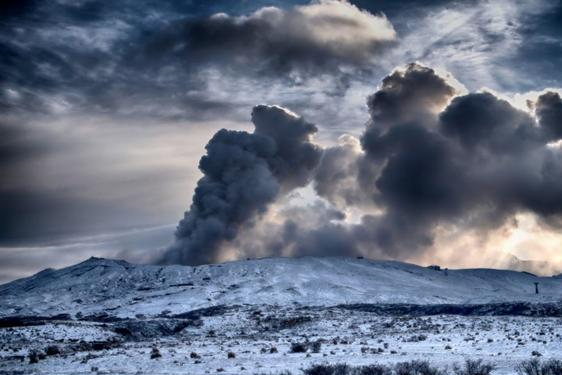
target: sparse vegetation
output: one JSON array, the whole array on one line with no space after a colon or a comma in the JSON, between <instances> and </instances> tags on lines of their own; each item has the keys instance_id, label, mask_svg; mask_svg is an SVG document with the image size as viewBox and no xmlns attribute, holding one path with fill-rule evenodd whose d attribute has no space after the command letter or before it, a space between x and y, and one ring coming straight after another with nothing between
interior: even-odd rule
<instances>
[{"instance_id":1,"label":"sparse vegetation","mask_svg":"<svg viewBox=\"0 0 562 375\"><path fill-rule=\"evenodd\" d=\"M315 340L317 341L309 342L310 341L302 342L296 342L292 343L290 349L290 353L305 353L309 351L309 350L313 353L320 353L322 345L322 344L321 340ZM275 351L276 353L276 348Z\"/></svg>"},{"instance_id":2,"label":"sparse vegetation","mask_svg":"<svg viewBox=\"0 0 562 375\"><path fill-rule=\"evenodd\" d=\"M321 345L322 345L320 340L318 340L310 344L311 350L314 353L320 353L321 349Z\"/></svg>"},{"instance_id":3,"label":"sparse vegetation","mask_svg":"<svg viewBox=\"0 0 562 375\"><path fill-rule=\"evenodd\" d=\"M307 343L303 343L297 342L291 344L290 351L292 353L305 353L307 350L308 345Z\"/></svg>"},{"instance_id":4,"label":"sparse vegetation","mask_svg":"<svg viewBox=\"0 0 562 375\"><path fill-rule=\"evenodd\" d=\"M558 375L562 374L562 360L557 360L553 359L546 361L541 361L535 358L530 360L522 362L516 367L516 371L518 375Z\"/></svg>"},{"instance_id":5,"label":"sparse vegetation","mask_svg":"<svg viewBox=\"0 0 562 375\"><path fill-rule=\"evenodd\" d=\"M39 362L39 356L37 352L33 351L29 353L29 362L30 364L34 364Z\"/></svg>"},{"instance_id":6,"label":"sparse vegetation","mask_svg":"<svg viewBox=\"0 0 562 375\"><path fill-rule=\"evenodd\" d=\"M428 336L421 334L417 335L414 335L410 337L409 338L404 340L406 342L419 342L424 341L428 338L426 337Z\"/></svg>"},{"instance_id":7,"label":"sparse vegetation","mask_svg":"<svg viewBox=\"0 0 562 375\"><path fill-rule=\"evenodd\" d=\"M460 375L489 375L494 370L495 366L490 363L485 363L481 360L466 360L463 367L455 366L454 370L455 374Z\"/></svg>"},{"instance_id":8,"label":"sparse vegetation","mask_svg":"<svg viewBox=\"0 0 562 375\"><path fill-rule=\"evenodd\" d=\"M51 345L47 347L45 351L47 356L57 355L60 354L60 350L58 346L54 345Z\"/></svg>"},{"instance_id":9,"label":"sparse vegetation","mask_svg":"<svg viewBox=\"0 0 562 375\"><path fill-rule=\"evenodd\" d=\"M379 364L375 364L364 366L351 366L345 363L331 364L317 364L303 370L303 375L445 375L450 373L432 365L427 361L423 361L413 360L413 361L397 363L393 366ZM518 365L516 370L518 375L558 375L562 374L562 360L550 360L541 362L537 358L525 361ZM467 360L462 366L454 365L453 370L455 375L490 375L495 368L493 364L485 362L481 360ZM284 375L292 375L287 371L282 373Z\"/></svg>"},{"instance_id":10,"label":"sparse vegetation","mask_svg":"<svg viewBox=\"0 0 562 375\"><path fill-rule=\"evenodd\" d=\"M305 375L346 375L351 374L354 369L346 364L320 364L318 365L314 365L303 371Z\"/></svg>"},{"instance_id":11,"label":"sparse vegetation","mask_svg":"<svg viewBox=\"0 0 562 375\"><path fill-rule=\"evenodd\" d=\"M308 316L297 316L286 318L281 318L274 316L267 316L260 322L267 325L270 329L279 330L291 329L296 327L307 323L312 322L312 317ZM256 319L260 316L258 315Z\"/></svg>"},{"instance_id":12,"label":"sparse vegetation","mask_svg":"<svg viewBox=\"0 0 562 375\"><path fill-rule=\"evenodd\" d=\"M507 362L512 374L518 366L518 375L562 375L562 361L548 361L559 353L557 345L562 338L562 330L554 319L513 316L500 317L490 316L467 317L456 315L386 315L384 309L382 315L337 307L325 308L293 307L265 307L243 306L222 318L221 313L212 315L214 320L198 325L191 324L208 316L200 311L181 314L143 318L140 322L132 319L114 319L108 316L93 320L104 324L76 323L46 323L4 328L0 334L4 339L0 346L0 371L28 366L37 370L59 367L61 363L71 363L75 370L87 371L98 366L105 368L100 359L113 354L124 355L136 361L172 368L182 369L190 373L199 368L209 369L209 373L214 373L222 366L224 373L263 373L279 375L282 367L296 375L493 375L496 357L504 370ZM287 318L290 323L302 322L288 329L273 329L268 317L275 317L274 322ZM411 354L430 347L436 354L421 358ZM475 358L455 365L451 353L468 358ZM128 335L116 334L119 327L127 327L133 333ZM510 356L531 359L517 366ZM29 339L40 335L46 340L33 342ZM282 366L269 367L270 358ZM388 361L403 361L397 365L382 363ZM430 362L412 361L416 357ZM175 329L185 323L187 329ZM84 330L84 335L77 335L78 330ZM439 363L432 362L432 358L439 358Z\"/></svg>"},{"instance_id":13,"label":"sparse vegetation","mask_svg":"<svg viewBox=\"0 0 562 375\"><path fill-rule=\"evenodd\" d=\"M162 357L162 356L158 348L157 347L153 347L151 351L150 359L156 359Z\"/></svg>"},{"instance_id":14,"label":"sparse vegetation","mask_svg":"<svg viewBox=\"0 0 562 375\"><path fill-rule=\"evenodd\" d=\"M423 361L413 360L415 361L397 363L394 369L395 375L446 375L443 371L437 368L430 365L428 361Z\"/></svg>"},{"instance_id":15,"label":"sparse vegetation","mask_svg":"<svg viewBox=\"0 0 562 375\"><path fill-rule=\"evenodd\" d=\"M191 352L190 354L190 358L193 359L199 359L201 358L199 354L195 352Z\"/></svg>"},{"instance_id":16,"label":"sparse vegetation","mask_svg":"<svg viewBox=\"0 0 562 375\"><path fill-rule=\"evenodd\" d=\"M399 363L394 366L388 366L380 364L375 364L364 366L360 366L354 367L347 364L322 364L314 365L302 371L306 375L445 375L444 371L432 366L427 361L412 361Z\"/></svg>"}]
</instances>

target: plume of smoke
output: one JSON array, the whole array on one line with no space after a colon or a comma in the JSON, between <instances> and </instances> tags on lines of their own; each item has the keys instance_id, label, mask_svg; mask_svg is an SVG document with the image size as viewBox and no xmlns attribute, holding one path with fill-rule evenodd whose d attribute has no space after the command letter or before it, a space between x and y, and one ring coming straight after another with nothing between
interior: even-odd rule
<instances>
[{"instance_id":1,"label":"plume of smoke","mask_svg":"<svg viewBox=\"0 0 562 375\"><path fill-rule=\"evenodd\" d=\"M312 172L319 161L321 150L311 142L312 135L317 131L316 127L296 115L281 107L260 105L253 108L252 119L255 126L255 133L221 130L215 134L206 146L207 154L200 159L199 167L204 175L198 182L193 198L192 205L178 224L175 243L165 253L159 262L166 263L199 264L220 261L222 242L234 240L241 227L249 225L266 211L267 207L282 193L308 183Z\"/></svg>"},{"instance_id":2,"label":"plume of smoke","mask_svg":"<svg viewBox=\"0 0 562 375\"><path fill-rule=\"evenodd\" d=\"M408 260L427 260L427 254L451 238L464 242L470 237L497 238L499 229L508 227L517 215L535 215L543 227L560 228L562 221L562 100L557 93L544 92L530 106L535 112L521 110L491 92L463 93L455 81L415 62L391 73L368 101L371 117L360 139L347 135L340 138L339 144L321 150L310 139L317 127L284 109L273 106L257 106L253 112L254 133L220 131L210 141L199 165L205 176L199 181L190 209L178 226L176 242L167 252L163 261L196 264L223 260L234 249L236 256L360 255ZM284 205L278 198L310 182L320 200L299 208ZM361 213L354 221L348 214L352 208ZM441 259L450 259L455 256L443 252Z\"/></svg>"},{"instance_id":3,"label":"plume of smoke","mask_svg":"<svg viewBox=\"0 0 562 375\"><path fill-rule=\"evenodd\" d=\"M346 249L349 254L357 252L403 259L419 258L433 246L437 229L445 225L454 226L458 232L476 231L482 235L503 225L518 212L530 212L551 225L559 225L562 212L562 154L559 144L552 143L562 138L562 101L557 93L547 92L537 98L535 118L532 113L521 111L505 100L489 92L461 93L455 82L420 64L414 63L397 70L384 79L380 89L367 99L371 118L361 138L362 151L351 151L346 143L327 150L318 170L315 186L316 193L339 207L349 205L366 206L358 197L368 196L380 212L364 216L360 224L345 226L351 240Z\"/></svg>"},{"instance_id":4,"label":"plume of smoke","mask_svg":"<svg viewBox=\"0 0 562 375\"><path fill-rule=\"evenodd\" d=\"M373 199L374 193L373 189L369 189L369 185L368 176L375 175L376 166L367 164L362 162L362 154L363 154L359 140L351 135L344 135L339 138L338 145L324 149L323 154L315 175L314 182L314 188L317 194L327 200L340 209L344 209L351 206L361 206L364 210L373 205ZM365 175L364 181L360 178ZM362 185L357 181L363 181Z\"/></svg>"}]
</instances>

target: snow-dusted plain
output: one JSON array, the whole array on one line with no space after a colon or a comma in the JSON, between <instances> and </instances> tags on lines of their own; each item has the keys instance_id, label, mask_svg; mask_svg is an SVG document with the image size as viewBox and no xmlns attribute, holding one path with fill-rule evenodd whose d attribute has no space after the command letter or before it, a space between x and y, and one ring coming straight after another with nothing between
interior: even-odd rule
<instances>
[{"instance_id":1,"label":"snow-dusted plain","mask_svg":"<svg viewBox=\"0 0 562 375\"><path fill-rule=\"evenodd\" d=\"M497 367L493 374L513 374L516 363L533 357L562 359L562 277L537 277L529 273L486 269L458 270L436 270L398 262L334 257L320 257L259 259L196 267L132 265L126 262L94 258L62 270L45 270L31 277L0 286L0 373L95 373L198 374L211 373L240 374L276 374L286 370L299 375L302 369L316 363L346 363L354 365L401 362L413 359L425 359L445 369L468 358L493 362ZM301 344L303 353L293 352ZM536 282L540 293L535 293Z\"/></svg>"}]
</instances>

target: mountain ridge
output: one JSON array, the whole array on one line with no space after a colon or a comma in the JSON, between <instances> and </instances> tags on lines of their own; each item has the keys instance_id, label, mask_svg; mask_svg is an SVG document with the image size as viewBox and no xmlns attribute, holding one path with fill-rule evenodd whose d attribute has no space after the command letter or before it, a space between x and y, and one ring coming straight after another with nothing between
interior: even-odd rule
<instances>
[{"instance_id":1,"label":"mountain ridge","mask_svg":"<svg viewBox=\"0 0 562 375\"><path fill-rule=\"evenodd\" d=\"M109 311L117 316L128 317L140 314L157 315L163 312L177 313L220 305L266 304L270 305L319 306L365 303L381 304L410 303L427 305L436 304L458 304L512 302L556 302L562 299L562 279L555 277L542 277L519 271L487 269L460 269L438 270L396 261L338 257L267 258L236 261L219 264L196 266L180 266L136 265L125 261L93 257L72 266L55 270L44 270L30 277L0 285L0 316L21 315L54 315L62 313L96 314ZM535 294L535 282L539 283L540 294Z\"/></svg>"}]
</instances>

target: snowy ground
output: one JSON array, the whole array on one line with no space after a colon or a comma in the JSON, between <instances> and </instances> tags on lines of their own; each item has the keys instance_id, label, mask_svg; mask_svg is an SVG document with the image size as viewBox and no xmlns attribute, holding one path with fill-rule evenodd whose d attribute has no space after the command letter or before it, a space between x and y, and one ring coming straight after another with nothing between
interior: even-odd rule
<instances>
[{"instance_id":1,"label":"snowy ground","mask_svg":"<svg viewBox=\"0 0 562 375\"><path fill-rule=\"evenodd\" d=\"M217 311L216 315L196 318L197 323L188 326L179 332L166 335L158 331L141 333L145 328L136 325L138 332L121 330L127 323L53 322L44 325L0 329L0 371L7 373L11 372L61 374L91 373L198 374L221 372L227 374L273 374L287 370L299 375L302 369L317 363L346 363L356 365L399 362L414 359L423 359L442 367L450 366L467 358L487 360L499 366L494 374L512 374L515 364L539 354L544 358L562 358L562 320L558 318L499 316L467 316L445 315L415 317L399 316L379 316L372 313L338 308L291 308L246 306ZM52 345L56 347L55 354L46 356L33 365L29 363L29 352L46 353ZM291 353L292 343L304 343L306 353ZM151 358L152 348L157 348L161 357ZM321 342L315 354L314 342ZM228 358L228 352L234 353L235 358Z\"/></svg>"},{"instance_id":2,"label":"snowy ground","mask_svg":"<svg viewBox=\"0 0 562 375\"><path fill-rule=\"evenodd\" d=\"M538 278L530 274L495 270L462 270L443 272L401 263L339 258L305 258L243 261L218 266L180 267L135 266L124 262L95 259L58 271L45 271L33 277L0 286L0 373L75 374L79 373L138 374L276 374L286 370L299 375L302 369L318 363L346 363L352 365L401 362L413 359L423 359L443 368L471 359L483 359L497 365L494 374L513 374L515 364L533 357L562 359L562 308L559 301L562 291L560 278ZM306 352L292 353L291 347L299 342ZM534 294L534 282L540 282L541 294Z\"/></svg>"},{"instance_id":3,"label":"snowy ground","mask_svg":"<svg viewBox=\"0 0 562 375\"><path fill-rule=\"evenodd\" d=\"M176 313L217 305L252 304L318 306L358 303L468 304L518 301L537 302L558 302L562 297L562 277L537 277L525 272L485 269L471 269L438 271L406 263L338 257L306 257L302 258L269 258L195 267L135 265L122 261L93 258L73 266L58 270L45 270L31 277L0 286L0 316L22 315L91 314L109 313L114 316L133 317L138 313L153 317L165 310ZM535 294L535 282L539 282L540 294Z\"/></svg>"}]
</instances>

